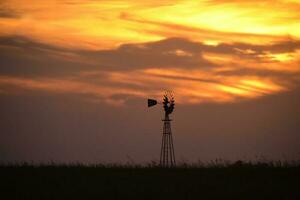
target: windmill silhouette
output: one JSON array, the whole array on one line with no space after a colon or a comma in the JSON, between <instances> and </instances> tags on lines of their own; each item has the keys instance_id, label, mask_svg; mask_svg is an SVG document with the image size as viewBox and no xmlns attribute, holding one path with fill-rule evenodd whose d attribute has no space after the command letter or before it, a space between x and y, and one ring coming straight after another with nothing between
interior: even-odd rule
<instances>
[{"instance_id":1,"label":"windmill silhouette","mask_svg":"<svg viewBox=\"0 0 300 200\"><path fill-rule=\"evenodd\" d=\"M170 92L166 92L166 93L163 97L163 102L162 100L163 107L165 114L164 118L162 121L164 122L163 127L163 131L161 147L160 160L160 166L165 167L171 167L176 166L175 155L173 142L171 126L171 121L172 121L169 117L170 114L174 111L175 103L174 97L172 93ZM148 99L148 107L152 107L158 103L156 100L152 99Z\"/></svg>"}]
</instances>

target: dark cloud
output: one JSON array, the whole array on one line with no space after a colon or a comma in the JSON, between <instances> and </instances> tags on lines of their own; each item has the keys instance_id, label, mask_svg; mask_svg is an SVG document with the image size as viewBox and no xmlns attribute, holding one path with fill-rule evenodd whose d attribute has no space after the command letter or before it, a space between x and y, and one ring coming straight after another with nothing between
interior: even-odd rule
<instances>
[{"instance_id":1,"label":"dark cloud","mask_svg":"<svg viewBox=\"0 0 300 200\"><path fill-rule=\"evenodd\" d=\"M25 37L19 36L3 36L1 37L0 38L0 44L1 46L5 46L25 49L32 51L36 51L49 50L64 51L68 51L68 49L66 49L58 47L35 41Z\"/></svg>"},{"instance_id":2,"label":"dark cloud","mask_svg":"<svg viewBox=\"0 0 300 200\"><path fill-rule=\"evenodd\" d=\"M84 51L80 53L95 60L108 69L113 70L128 70L148 68L154 67L157 68L194 68L199 67L203 68L212 67L216 65L204 59L200 54L201 50L201 44L191 42L187 40L179 38L172 38L156 42L137 44L129 44L121 45L119 48L111 50L103 50L91 52L92 51ZM177 55L176 50L186 51L187 55Z\"/></svg>"},{"instance_id":3,"label":"dark cloud","mask_svg":"<svg viewBox=\"0 0 300 200\"><path fill-rule=\"evenodd\" d=\"M270 53L278 54L279 53L292 53L300 49L300 41L291 39L291 40L284 41L272 44L266 45L256 45L243 43L225 44L220 44L215 47L206 49L207 51L217 53L226 54L230 54L239 56L242 58L250 58L255 59L258 61L264 61L264 57L258 57L261 56L267 55ZM249 51L251 52L246 52Z\"/></svg>"},{"instance_id":4,"label":"dark cloud","mask_svg":"<svg viewBox=\"0 0 300 200\"><path fill-rule=\"evenodd\" d=\"M61 76L71 75L83 69L93 69L90 65L86 64L79 59L77 54L70 50L49 45L34 41L27 38L22 37L18 36L13 36L9 37L0 37L0 58L1 62L0 73L2 75L34 76L58 77Z\"/></svg>"},{"instance_id":5,"label":"dark cloud","mask_svg":"<svg viewBox=\"0 0 300 200\"><path fill-rule=\"evenodd\" d=\"M163 78L178 80L189 81L205 82L210 83L220 83L219 81L213 80L206 78L208 79L202 78L195 78L183 76L176 75L160 74L153 74L152 76Z\"/></svg>"},{"instance_id":6,"label":"dark cloud","mask_svg":"<svg viewBox=\"0 0 300 200\"><path fill-rule=\"evenodd\" d=\"M87 83L94 87L108 87L112 89L121 87L138 92L148 92L161 90L162 86L158 81L164 79L168 79L172 81L192 81L201 83L213 83L226 85L220 78L216 79L214 75L221 77L240 76L254 76L271 78L277 84L288 88L293 85L299 84L299 78L300 74L298 72L278 71L263 67L257 67L251 68L242 66L239 62L231 64L232 68L225 71L210 72L217 68L222 68L222 64L214 64L204 58L204 54L208 53L232 55L245 61L245 59L253 59L258 65L266 61L256 58L260 55L265 55L265 52L277 53L280 52L286 53L293 52L300 48L299 41L291 40L269 45L257 45L237 43L231 44L221 44L214 46L208 45L198 42L190 41L183 38L171 38L159 41L137 44L125 44L115 49L109 50L81 50L58 47L38 42L20 36L0 37L0 57L1 61L0 76L20 77L35 78L35 84L42 83L46 84L47 79L39 81L39 79L45 78L60 79L68 79L76 82L69 84L82 84ZM163 69L174 68L184 70L186 73L182 75L178 74L151 74L149 78L157 78L154 82L150 82L140 85L133 82L127 82L111 81L107 76L111 72L125 73L146 68L159 68ZM206 77L187 76L189 71L194 69L206 71L213 74ZM122 94L120 98L116 92L116 97L111 95L110 99L114 101L124 100L124 102L131 98L131 94ZM3 91L8 91L12 86L7 83L0 86ZM96 91L90 93L91 98L99 99ZM95 75L84 75L83 72L96 72ZM255 53L247 54L243 52L250 49ZM15 84L12 91L18 91ZM73 88L69 92L77 92ZM231 84L230 87L240 88ZM52 83L51 87L56 86ZM300 64L295 62L295 65Z\"/></svg>"},{"instance_id":7,"label":"dark cloud","mask_svg":"<svg viewBox=\"0 0 300 200\"><path fill-rule=\"evenodd\" d=\"M0 37L0 56L2 63L0 74L47 75L57 75L76 71L96 69L105 70L131 70L149 68L153 67L158 68L194 68L198 67L205 68L215 66L215 65L201 57L201 44L191 42L187 40L178 38L174 38L152 43L136 44L129 44L121 45L118 49L94 51L84 50L74 50L52 46L38 42L19 36L13 37ZM187 56L177 55L176 50L185 51L191 55Z\"/></svg>"},{"instance_id":8,"label":"dark cloud","mask_svg":"<svg viewBox=\"0 0 300 200\"><path fill-rule=\"evenodd\" d=\"M248 58L255 59L262 62L264 58L257 57L268 54L266 53L291 53L300 48L300 41L291 40L269 45L254 45L241 43L227 44L222 43L216 46L206 45L199 42L195 42L181 38L171 38L155 42L139 44L129 44L121 45L118 49L92 52L82 52L82 54L91 57L111 69L116 69L123 70L141 68L158 67L169 68L167 67L176 68L186 68L184 69L195 68L208 69L212 67L217 67L218 65L212 63L202 57L203 53L211 53L235 55L242 58ZM184 52L182 55L175 53L179 50ZM249 50L254 52L250 54L244 53Z\"/></svg>"},{"instance_id":9,"label":"dark cloud","mask_svg":"<svg viewBox=\"0 0 300 200\"><path fill-rule=\"evenodd\" d=\"M263 57L267 52L274 53L290 53L300 49L300 41L291 40L269 45L256 45L240 43L226 44L220 44L216 46L206 45L202 43L190 41L182 38L171 38L155 42L136 44L125 44L115 49L94 51L92 50L77 50L57 47L30 40L26 38L17 36L15 37L1 37L0 42L1 74L31 74L56 75L84 70L98 69L101 70L114 70L121 71L150 68L173 68L194 69L202 69L204 70L220 66L205 59L202 55L205 53L210 53L234 55L246 59L255 59L259 62L263 62ZM244 52L249 50L253 51L248 54Z\"/></svg>"},{"instance_id":10,"label":"dark cloud","mask_svg":"<svg viewBox=\"0 0 300 200\"><path fill-rule=\"evenodd\" d=\"M14 10L10 8L5 7L3 4L3 3L0 2L0 18L19 18L21 17L21 13Z\"/></svg>"}]
</instances>

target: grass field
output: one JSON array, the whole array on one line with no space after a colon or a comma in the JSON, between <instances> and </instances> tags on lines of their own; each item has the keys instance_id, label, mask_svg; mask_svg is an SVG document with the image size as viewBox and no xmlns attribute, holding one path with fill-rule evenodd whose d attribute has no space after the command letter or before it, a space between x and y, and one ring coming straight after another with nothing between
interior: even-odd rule
<instances>
[{"instance_id":1,"label":"grass field","mask_svg":"<svg viewBox=\"0 0 300 200\"><path fill-rule=\"evenodd\" d=\"M254 164L241 162L237 162L232 164L188 165L184 164L174 168L161 168L155 165L144 166L126 165L92 165L86 166L78 164L62 165L35 165L23 164L19 165L3 164L0 167L0 178L1 194L0 199L100 199L209 199L239 199L243 200L266 199L284 199L289 200L296 199L300 199L300 167L299 162L289 163L258 163Z\"/></svg>"}]
</instances>

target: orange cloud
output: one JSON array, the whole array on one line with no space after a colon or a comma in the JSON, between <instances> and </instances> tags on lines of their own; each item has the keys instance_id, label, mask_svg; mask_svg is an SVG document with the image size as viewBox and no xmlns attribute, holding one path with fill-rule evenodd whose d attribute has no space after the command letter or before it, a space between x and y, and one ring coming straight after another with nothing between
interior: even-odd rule
<instances>
[{"instance_id":1,"label":"orange cloud","mask_svg":"<svg viewBox=\"0 0 300 200\"><path fill-rule=\"evenodd\" d=\"M28 90L41 91L46 91L54 93L69 93L87 95L94 101L104 101L110 104L117 105L122 105L126 98L116 99L113 96L122 95L138 98L145 98L150 97L160 98L162 94L165 90L172 90L177 96L178 103L183 104L191 104L206 102L212 102L221 103L232 102L236 100L254 98L273 93L284 91L288 89L271 79L258 77L237 77L239 76L223 77L217 76L213 73L200 70L187 71L178 69L173 69L163 70L154 68L123 73L117 72L105 72L105 84L91 82L90 80L97 80L99 73L95 72L86 72L82 73L78 76L61 79L22 78L12 77L0 77L0 87L8 86L12 86ZM89 78L89 81L85 81L79 78L82 77Z\"/></svg>"},{"instance_id":2,"label":"orange cloud","mask_svg":"<svg viewBox=\"0 0 300 200\"><path fill-rule=\"evenodd\" d=\"M55 93L73 93L90 96L95 100L105 101L111 104L123 104L126 100L125 95L135 98L144 98L148 96L159 97L164 90L169 89L179 94L178 103L225 102L234 102L243 99L251 99L293 89L298 84L300 69L300 28L299 2L282 0L253 2L239 1L189 1L185 0L173 1L88 1L78 0L74 1L30 0L26 1L8 0L0 3L0 54L2 62L0 74L0 93L10 92L5 86L13 86L27 90L44 91Z\"/></svg>"},{"instance_id":3,"label":"orange cloud","mask_svg":"<svg viewBox=\"0 0 300 200\"><path fill-rule=\"evenodd\" d=\"M29 37L50 44L72 48L99 49L106 49L113 48L125 43L136 43L153 41L171 37L183 37L198 41L205 41L209 43L232 42L248 42L257 44L268 43L292 37L299 38L300 34L299 28L300 22L299 10L300 6L299 2L293 1L266 1L256 2L234 1L188 1L184 0L176 1L97 1L56 1L48 0L40 1L30 0L26 1L8 0L0 4L0 9L5 13L11 14L0 16L1 35L19 35Z\"/></svg>"},{"instance_id":4,"label":"orange cloud","mask_svg":"<svg viewBox=\"0 0 300 200\"><path fill-rule=\"evenodd\" d=\"M43 91L55 93L78 94L91 96L88 98L93 101L106 102L112 105L122 105L125 101L122 99L114 99L113 96L117 94L118 95L122 94L135 96L140 97L144 97L144 92L135 90L130 88L118 87L110 87L98 85L93 84L80 81L72 80L72 78L68 79L40 79L9 77L8 76L4 77L2 76L0 79L0 87L14 87L21 88L26 90L39 91ZM8 93L11 91L3 89L2 93Z\"/></svg>"}]
</instances>

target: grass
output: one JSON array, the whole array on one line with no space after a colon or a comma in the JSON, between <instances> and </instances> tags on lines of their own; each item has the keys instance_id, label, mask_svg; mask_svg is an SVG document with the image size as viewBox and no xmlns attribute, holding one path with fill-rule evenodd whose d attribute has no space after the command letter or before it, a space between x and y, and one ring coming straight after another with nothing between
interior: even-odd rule
<instances>
[{"instance_id":1,"label":"grass","mask_svg":"<svg viewBox=\"0 0 300 200\"><path fill-rule=\"evenodd\" d=\"M181 164L175 168L161 168L155 163L151 163L147 165L139 165L127 164L123 165L113 164L100 165L65 164L57 165L52 163L36 165L26 163L20 164L4 164L0 165L0 183L1 199L182 199L240 199L244 200L251 199L300 199L300 166L299 162L260 162L255 163L238 161L233 163L215 161L205 164Z\"/></svg>"}]
</instances>

